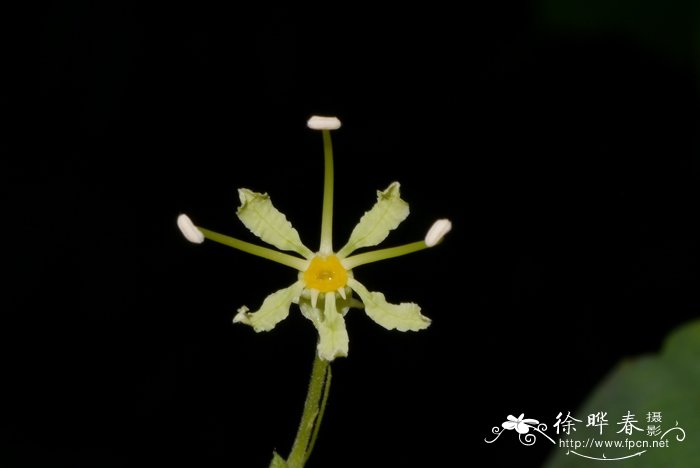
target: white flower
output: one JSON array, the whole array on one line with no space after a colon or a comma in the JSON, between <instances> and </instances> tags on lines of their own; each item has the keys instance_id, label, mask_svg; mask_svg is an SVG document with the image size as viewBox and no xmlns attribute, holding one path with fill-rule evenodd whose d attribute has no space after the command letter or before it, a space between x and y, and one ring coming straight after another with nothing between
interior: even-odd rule
<instances>
[{"instance_id":1,"label":"white flower","mask_svg":"<svg viewBox=\"0 0 700 468\"><path fill-rule=\"evenodd\" d=\"M528 433L530 428L535 426L530 426L539 424L539 421L534 419L523 419L525 413L521 413L521 415L517 418L511 415L507 416L508 421L502 423L502 427L507 430L511 430L515 429L519 434L524 434Z\"/></svg>"}]
</instances>

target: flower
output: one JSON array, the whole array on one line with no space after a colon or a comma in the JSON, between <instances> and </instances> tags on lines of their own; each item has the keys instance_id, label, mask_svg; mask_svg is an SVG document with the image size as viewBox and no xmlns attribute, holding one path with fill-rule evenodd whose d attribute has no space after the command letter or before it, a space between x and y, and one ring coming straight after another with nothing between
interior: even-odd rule
<instances>
[{"instance_id":1,"label":"flower","mask_svg":"<svg viewBox=\"0 0 700 468\"><path fill-rule=\"evenodd\" d=\"M506 416L508 421L502 423L502 427L507 430L515 429L519 434L524 434L528 433L530 428L533 427L531 424L537 425L540 421L533 419L523 419L525 413L521 413L521 414L517 419L511 415Z\"/></svg>"},{"instance_id":2,"label":"flower","mask_svg":"<svg viewBox=\"0 0 700 468\"><path fill-rule=\"evenodd\" d=\"M268 195L242 188L238 191L241 204L236 215L250 231L263 241L280 250L275 250L250 243L195 226L186 214L179 215L177 224L186 239L199 244L206 238L285 265L298 270L297 280L287 287L269 295L257 311L252 312L245 306L239 308L232 322L248 324L257 332L268 331L288 316L291 304L296 302L304 316L312 322L319 334L317 350L320 358L329 361L348 354L349 340L344 318L350 308L362 308L373 321L389 330L416 331L427 328L432 321L421 313L420 307L413 303L394 304L387 302L383 293L370 291L354 277L353 269L361 265L414 252L437 245L451 229L450 220L442 219L435 222L423 240L395 247L353 254L358 249L375 246L382 242L409 214L408 204L400 198L400 184L394 181L383 191L378 191L376 204L363 215L344 246L335 252L332 247L333 158L330 131L341 127L338 118L313 116L307 123L309 128L321 130L323 135L325 166L324 189L320 248L316 253L303 244L298 233L284 215L274 207ZM295 256L280 251L294 252Z\"/></svg>"}]
</instances>

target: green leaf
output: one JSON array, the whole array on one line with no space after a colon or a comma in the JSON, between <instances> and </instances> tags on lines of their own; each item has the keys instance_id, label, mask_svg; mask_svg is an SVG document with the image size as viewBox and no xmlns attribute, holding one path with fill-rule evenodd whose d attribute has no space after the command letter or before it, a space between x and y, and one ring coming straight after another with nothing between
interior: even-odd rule
<instances>
[{"instance_id":1,"label":"green leaf","mask_svg":"<svg viewBox=\"0 0 700 468\"><path fill-rule=\"evenodd\" d=\"M364 214L352 232L349 241L338 253L339 258L344 258L358 248L374 246L382 242L409 214L409 205L400 198L400 186L399 182L393 182L386 190L377 192L378 198L374 206Z\"/></svg>"},{"instance_id":2,"label":"green leaf","mask_svg":"<svg viewBox=\"0 0 700 468\"><path fill-rule=\"evenodd\" d=\"M604 0L539 0L537 4L538 20L550 30L565 31L569 34L584 34L591 40L597 37L616 37L625 42L638 44L646 50L653 50L657 55L666 54L670 57L686 57L698 60L698 1L674 1Z\"/></svg>"},{"instance_id":3,"label":"green leaf","mask_svg":"<svg viewBox=\"0 0 700 468\"><path fill-rule=\"evenodd\" d=\"M319 357L326 361L332 361L337 357L346 357L349 349L349 339L344 318L342 314L337 310L336 297L335 292L330 292L322 295L319 299L319 305L323 305L323 313L319 307L313 307L308 300L302 300L298 302L303 315L313 323L319 334L319 339L317 349Z\"/></svg>"},{"instance_id":4,"label":"green leaf","mask_svg":"<svg viewBox=\"0 0 700 468\"><path fill-rule=\"evenodd\" d=\"M275 292L267 296L259 310L251 313L246 306L242 306L233 320L234 324L240 322L252 326L256 332L269 331L288 316L291 303L298 300L304 287L303 282L298 281L289 287Z\"/></svg>"},{"instance_id":5,"label":"green leaf","mask_svg":"<svg viewBox=\"0 0 700 468\"><path fill-rule=\"evenodd\" d=\"M288 468L288 464L287 463L277 452L273 452L273 458L269 466L269 468Z\"/></svg>"},{"instance_id":6,"label":"green leaf","mask_svg":"<svg viewBox=\"0 0 700 468\"><path fill-rule=\"evenodd\" d=\"M365 312L373 321L387 329L391 330L396 329L400 331L418 331L426 328L430 325L431 320L420 313L421 309L416 303L410 303L392 304L386 301L384 294L377 292L370 292L363 285L353 278L349 278L347 283L358 295L364 304Z\"/></svg>"},{"instance_id":7,"label":"green leaf","mask_svg":"<svg viewBox=\"0 0 700 468\"><path fill-rule=\"evenodd\" d=\"M313 253L302 243L298 233L284 215L273 206L268 194L257 193L247 189L243 188L238 190L241 204L237 211L237 216L249 230L263 241L276 247L281 250L294 251L307 258L313 257Z\"/></svg>"},{"instance_id":8,"label":"green leaf","mask_svg":"<svg viewBox=\"0 0 700 468\"><path fill-rule=\"evenodd\" d=\"M646 450L624 465L639 468L699 466L700 453L700 319L677 329L667 338L661 353L626 360L620 363L599 385L579 410L574 415L583 421L573 438L584 439L590 435L600 440L625 441L660 440L661 434L655 437L649 436L644 432L636 431L631 435L616 432L623 427L617 424L628 411L635 415L636 425L645 430L649 424L659 425L662 433L677 426L685 432L685 439L681 441L683 434L679 429L670 430L662 439L668 440L668 447L600 448L581 448L577 450L556 447L545 467L550 468L567 468L590 467L596 462L571 453L572 450L580 454L602 458L603 452L607 459L627 456ZM600 411L607 412L608 423L601 437L598 428L585 427L587 415ZM662 422L647 423L648 412L661 412Z\"/></svg>"}]
</instances>

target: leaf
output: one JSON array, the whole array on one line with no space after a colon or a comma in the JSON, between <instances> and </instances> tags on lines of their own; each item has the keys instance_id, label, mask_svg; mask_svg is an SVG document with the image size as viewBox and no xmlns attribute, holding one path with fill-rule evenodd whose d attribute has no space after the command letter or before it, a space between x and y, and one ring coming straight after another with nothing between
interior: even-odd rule
<instances>
[{"instance_id":1,"label":"leaf","mask_svg":"<svg viewBox=\"0 0 700 468\"><path fill-rule=\"evenodd\" d=\"M281 250L294 251L307 258L313 257L313 253L302 243L298 233L284 215L272 205L269 195L259 193L243 188L238 190L241 204L237 211L237 216L249 230L263 241L276 247Z\"/></svg>"},{"instance_id":2,"label":"leaf","mask_svg":"<svg viewBox=\"0 0 700 468\"><path fill-rule=\"evenodd\" d=\"M273 451L273 458L269 466L269 468L288 468L288 464L287 463L280 455Z\"/></svg>"},{"instance_id":3,"label":"leaf","mask_svg":"<svg viewBox=\"0 0 700 468\"><path fill-rule=\"evenodd\" d=\"M393 182L386 190L377 192L377 201L373 207L364 214L352 232L349 241L338 253L339 258L345 257L358 248L374 246L382 242L389 235L390 231L396 228L409 214L409 205L400 198L400 186L399 182Z\"/></svg>"},{"instance_id":4,"label":"leaf","mask_svg":"<svg viewBox=\"0 0 700 468\"><path fill-rule=\"evenodd\" d=\"M612 458L628 456L641 451L647 450L625 465L637 468L676 467L697 466L700 454L700 373L700 319L685 325L672 332L666 340L661 353L623 361L603 380L576 414L584 421L580 425L585 426L587 415L601 411L607 412L608 426L604 427L603 435L599 435L599 428L580 427L573 439L584 439L590 436L600 440L623 441L659 440L661 436L653 437L635 430L633 435L616 432L623 427L617 424L628 411L635 415L636 425L645 430L649 424L660 425L662 433L678 425L685 432L686 440L680 441L676 438L683 436L680 430L671 430L662 438L668 440L668 447L600 448L580 448L574 451L590 456ZM556 447L545 468L567 468L590 467L597 462L569 453L572 449ZM663 420L659 423L647 423L648 412L660 412Z\"/></svg>"}]
</instances>

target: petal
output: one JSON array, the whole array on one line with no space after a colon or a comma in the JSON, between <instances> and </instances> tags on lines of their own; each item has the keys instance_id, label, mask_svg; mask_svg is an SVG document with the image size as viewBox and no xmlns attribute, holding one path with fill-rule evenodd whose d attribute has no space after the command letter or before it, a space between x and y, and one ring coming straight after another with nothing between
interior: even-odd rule
<instances>
[{"instance_id":1,"label":"petal","mask_svg":"<svg viewBox=\"0 0 700 468\"><path fill-rule=\"evenodd\" d=\"M520 434L525 434L529 432L530 427L527 425L522 423L518 423L515 427L516 431Z\"/></svg>"},{"instance_id":2,"label":"petal","mask_svg":"<svg viewBox=\"0 0 700 468\"><path fill-rule=\"evenodd\" d=\"M515 428L516 427L516 423L511 421L507 421L509 422L504 422L502 423L502 427L507 430L511 430Z\"/></svg>"},{"instance_id":3,"label":"petal","mask_svg":"<svg viewBox=\"0 0 700 468\"><path fill-rule=\"evenodd\" d=\"M431 320L420 313L420 307L414 303L410 303L392 304L387 302L383 294L379 292L369 292L363 285L353 278L349 278L347 283L358 295L364 304L367 315L376 323L390 330L397 329L400 331L416 331L427 328L430 324Z\"/></svg>"},{"instance_id":4,"label":"petal","mask_svg":"<svg viewBox=\"0 0 700 468\"><path fill-rule=\"evenodd\" d=\"M378 198L374 206L364 214L352 232L348 243L338 252L338 256L342 258L359 248L377 245L387 237L391 230L395 229L409 215L409 205L400 198L400 186L399 182L393 182L386 190L377 192Z\"/></svg>"},{"instance_id":5,"label":"petal","mask_svg":"<svg viewBox=\"0 0 700 468\"><path fill-rule=\"evenodd\" d=\"M335 292L328 292L323 297L324 308L323 313L319 307L312 307L308 301L300 301L299 305L303 315L308 319L312 321L319 334L319 339L317 348L319 357L327 361L331 361L338 357L348 356L349 340L343 315L337 311Z\"/></svg>"},{"instance_id":6,"label":"petal","mask_svg":"<svg viewBox=\"0 0 700 468\"><path fill-rule=\"evenodd\" d=\"M294 251L309 259L313 254L301 241L298 233L284 215L272 205L269 195L258 193L244 188L238 190L241 204L237 211L237 216L249 230L263 241L276 247L281 250Z\"/></svg>"},{"instance_id":7,"label":"petal","mask_svg":"<svg viewBox=\"0 0 700 468\"><path fill-rule=\"evenodd\" d=\"M530 425L535 425L539 424L539 421L535 419L531 419L527 418L529 419L524 419L520 422Z\"/></svg>"},{"instance_id":8,"label":"petal","mask_svg":"<svg viewBox=\"0 0 700 468\"><path fill-rule=\"evenodd\" d=\"M297 301L304 287L303 282L298 281L289 287L275 292L267 296L259 310L251 313L246 306L239 308L237 314L233 320L234 323L241 322L253 327L256 332L267 331L272 329L278 323L288 316L291 303Z\"/></svg>"},{"instance_id":9,"label":"petal","mask_svg":"<svg viewBox=\"0 0 700 468\"><path fill-rule=\"evenodd\" d=\"M517 422L519 421L517 417L516 419L513 415L508 415L507 418L510 421ZM521 416L522 418L522 415Z\"/></svg>"},{"instance_id":10,"label":"petal","mask_svg":"<svg viewBox=\"0 0 700 468\"><path fill-rule=\"evenodd\" d=\"M346 286L345 291L345 298L339 295L335 297L336 304L336 308L343 316L346 315L351 308L362 309L364 308L364 304L353 296L353 292L352 289ZM322 308L325 294L320 294L319 292L307 287L303 291L298 302L303 314L311 321L311 317L307 316L304 310L304 304L309 305L313 308L317 308L317 302L321 303L320 307ZM315 294L316 299L313 298Z\"/></svg>"}]
</instances>

